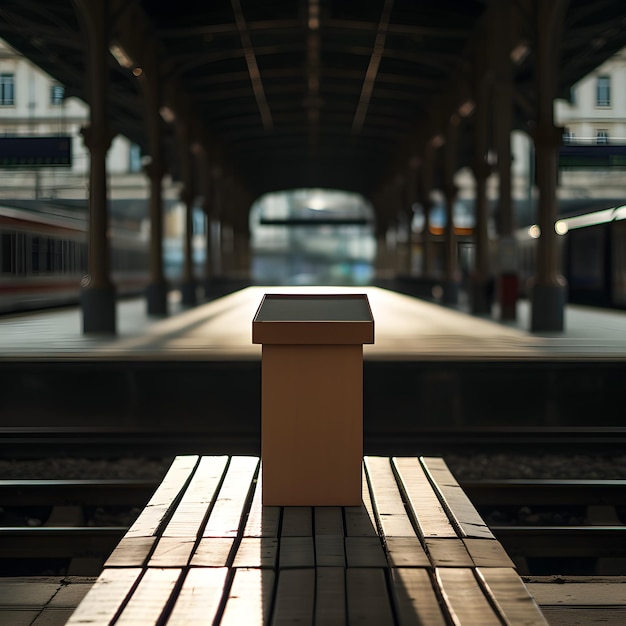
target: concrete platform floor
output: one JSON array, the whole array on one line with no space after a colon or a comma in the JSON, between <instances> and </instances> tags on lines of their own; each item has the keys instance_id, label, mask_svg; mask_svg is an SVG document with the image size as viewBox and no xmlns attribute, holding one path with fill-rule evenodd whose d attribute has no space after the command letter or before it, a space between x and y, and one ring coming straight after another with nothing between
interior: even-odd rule
<instances>
[{"instance_id":1,"label":"concrete platform floor","mask_svg":"<svg viewBox=\"0 0 626 626\"><path fill-rule=\"evenodd\" d=\"M568 305L565 314L565 331L561 333L530 333L529 328L530 307L528 301L519 301L516 322L500 322L492 318L474 316L467 313L463 304L455 309L374 287L250 287L191 309L184 309L173 294L168 318L156 318L147 316L145 301L139 298L118 302L117 335L82 335L80 310L75 307L0 317L0 359L89 357L99 359L118 358L149 358L155 356L180 360L211 359L260 359L261 346L251 344L252 319L264 293L367 293L375 321L375 345L364 345L364 359L399 360L454 358L489 359L582 359L623 360L626 356L626 312Z\"/></svg>"}]
</instances>

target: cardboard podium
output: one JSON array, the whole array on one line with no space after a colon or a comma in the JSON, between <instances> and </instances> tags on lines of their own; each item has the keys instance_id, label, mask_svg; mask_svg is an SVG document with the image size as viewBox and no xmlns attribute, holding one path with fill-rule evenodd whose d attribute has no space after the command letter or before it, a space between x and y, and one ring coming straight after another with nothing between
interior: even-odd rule
<instances>
[{"instance_id":1,"label":"cardboard podium","mask_svg":"<svg viewBox=\"0 0 626 626\"><path fill-rule=\"evenodd\" d=\"M253 320L252 342L262 344L262 490L264 505L337 506L361 505L363 438L363 386L362 381L363 359L363 343L374 343L374 322L366 294L292 295L273 294L265 295Z\"/></svg>"}]
</instances>

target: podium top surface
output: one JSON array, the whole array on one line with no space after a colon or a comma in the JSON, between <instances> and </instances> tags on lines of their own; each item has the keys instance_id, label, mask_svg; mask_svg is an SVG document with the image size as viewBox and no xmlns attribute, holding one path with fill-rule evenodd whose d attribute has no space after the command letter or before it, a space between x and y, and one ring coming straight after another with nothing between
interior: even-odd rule
<instances>
[{"instance_id":1,"label":"podium top surface","mask_svg":"<svg viewBox=\"0 0 626 626\"><path fill-rule=\"evenodd\" d=\"M374 321L367 296L362 294L265 294L253 320L253 343L294 344L335 344L374 343Z\"/></svg>"}]
</instances>

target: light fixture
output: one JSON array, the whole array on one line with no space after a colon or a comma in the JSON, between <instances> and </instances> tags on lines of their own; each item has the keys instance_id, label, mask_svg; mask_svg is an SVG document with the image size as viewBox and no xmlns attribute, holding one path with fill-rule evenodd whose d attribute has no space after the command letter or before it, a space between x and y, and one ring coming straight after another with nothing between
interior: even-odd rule
<instances>
[{"instance_id":1,"label":"light fixture","mask_svg":"<svg viewBox=\"0 0 626 626\"><path fill-rule=\"evenodd\" d=\"M459 106L458 112L461 117L465 118L470 116L473 112L475 108L475 104L473 100L468 99Z\"/></svg>"},{"instance_id":2,"label":"light fixture","mask_svg":"<svg viewBox=\"0 0 626 626\"><path fill-rule=\"evenodd\" d=\"M521 41L511 50L510 57L513 62L517 65L519 65L525 60L528 55L530 51L528 43L525 41Z\"/></svg>"},{"instance_id":3,"label":"light fixture","mask_svg":"<svg viewBox=\"0 0 626 626\"><path fill-rule=\"evenodd\" d=\"M116 60L120 66L130 69L135 65L132 59L120 44L114 42L110 46L109 50Z\"/></svg>"},{"instance_id":4,"label":"light fixture","mask_svg":"<svg viewBox=\"0 0 626 626\"><path fill-rule=\"evenodd\" d=\"M159 108L159 112L163 120L168 123L173 123L175 119L175 114L173 110L169 107L165 105Z\"/></svg>"}]
</instances>

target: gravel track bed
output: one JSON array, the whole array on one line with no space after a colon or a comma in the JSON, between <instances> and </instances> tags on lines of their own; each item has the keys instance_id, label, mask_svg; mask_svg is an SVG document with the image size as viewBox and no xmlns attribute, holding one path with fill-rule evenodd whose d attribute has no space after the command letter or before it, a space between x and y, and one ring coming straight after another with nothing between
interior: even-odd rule
<instances>
[{"instance_id":1,"label":"gravel track bed","mask_svg":"<svg viewBox=\"0 0 626 626\"><path fill-rule=\"evenodd\" d=\"M626 479L626 454L618 455L535 455L470 453L466 454L451 453L442 455L459 482L472 480L495 479ZM172 461L172 457L158 458L143 458L127 457L114 459L70 458L0 460L0 479L78 479L82 478L113 479L161 480Z\"/></svg>"}]
</instances>

